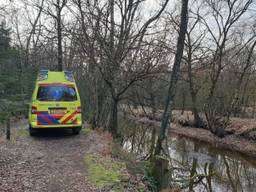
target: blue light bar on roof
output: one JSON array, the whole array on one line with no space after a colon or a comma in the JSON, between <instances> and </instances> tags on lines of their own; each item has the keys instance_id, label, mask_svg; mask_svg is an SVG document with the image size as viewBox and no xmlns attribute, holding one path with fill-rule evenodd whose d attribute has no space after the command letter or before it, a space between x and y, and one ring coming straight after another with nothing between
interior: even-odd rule
<instances>
[{"instance_id":1,"label":"blue light bar on roof","mask_svg":"<svg viewBox=\"0 0 256 192\"><path fill-rule=\"evenodd\" d=\"M38 76L37 80L42 81L42 80L46 80L48 77L48 70L40 70Z\"/></svg>"}]
</instances>

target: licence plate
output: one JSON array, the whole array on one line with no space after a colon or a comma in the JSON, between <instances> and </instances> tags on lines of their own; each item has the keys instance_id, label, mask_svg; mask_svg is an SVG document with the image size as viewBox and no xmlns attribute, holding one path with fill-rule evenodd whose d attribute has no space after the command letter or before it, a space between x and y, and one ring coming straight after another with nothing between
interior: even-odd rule
<instances>
[{"instance_id":1,"label":"licence plate","mask_svg":"<svg viewBox=\"0 0 256 192\"><path fill-rule=\"evenodd\" d=\"M50 112L50 114L65 114L65 110L63 109L51 109Z\"/></svg>"}]
</instances>

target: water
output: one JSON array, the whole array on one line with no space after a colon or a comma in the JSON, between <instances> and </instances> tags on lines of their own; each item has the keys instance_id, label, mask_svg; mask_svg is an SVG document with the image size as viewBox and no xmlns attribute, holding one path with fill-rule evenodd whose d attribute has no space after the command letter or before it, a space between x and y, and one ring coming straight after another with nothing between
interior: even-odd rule
<instances>
[{"instance_id":1,"label":"water","mask_svg":"<svg viewBox=\"0 0 256 192\"><path fill-rule=\"evenodd\" d=\"M181 191L191 191L206 192L210 191L215 192L238 192L242 191L247 192L252 192L256 191L256 160L231 151L218 149L205 143L179 136L173 136L168 138L168 141L166 145L166 152L170 162L170 186L177 186L183 190ZM125 149L136 154L140 159L148 156L150 149L151 128L143 126L138 126L134 135L130 134L130 136L126 138L124 145Z\"/></svg>"},{"instance_id":2,"label":"water","mask_svg":"<svg viewBox=\"0 0 256 192\"><path fill-rule=\"evenodd\" d=\"M188 191L193 189L195 191L203 191L226 192L245 191L251 192L256 191L256 161L251 158L247 158L237 153L233 153L229 151L225 150L225 151L214 148L207 144L182 137L174 137L169 138L168 144L170 155L170 160L172 167L176 167L177 169L173 171L173 177L181 179L188 179L184 184L184 191ZM203 179L200 178L201 175Z\"/></svg>"}]
</instances>

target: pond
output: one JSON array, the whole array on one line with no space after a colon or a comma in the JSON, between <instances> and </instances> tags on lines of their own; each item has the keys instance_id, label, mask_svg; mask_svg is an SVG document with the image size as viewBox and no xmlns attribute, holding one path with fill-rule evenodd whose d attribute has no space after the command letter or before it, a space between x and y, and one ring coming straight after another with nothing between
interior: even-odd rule
<instances>
[{"instance_id":1,"label":"pond","mask_svg":"<svg viewBox=\"0 0 256 192\"><path fill-rule=\"evenodd\" d=\"M226 150L218 149L203 142L174 135L170 137L166 143L166 153L170 162L170 186L179 186L184 191L195 191L202 192L206 191L219 192L234 192L238 191L251 192L256 190L256 163L255 159L243 156L244 155ZM136 131L134 135L130 134L130 137L125 138L124 149L125 149L136 154L139 159L147 158L150 148L150 143L152 128L147 127L145 126L136 126Z\"/></svg>"}]
</instances>

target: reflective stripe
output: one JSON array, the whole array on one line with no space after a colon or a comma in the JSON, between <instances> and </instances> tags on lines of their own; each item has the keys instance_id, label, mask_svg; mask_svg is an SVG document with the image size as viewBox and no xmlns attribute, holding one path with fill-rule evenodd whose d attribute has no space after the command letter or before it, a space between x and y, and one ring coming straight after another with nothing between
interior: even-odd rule
<instances>
[{"instance_id":1,"label":"reflective stripe","mask_svg":"<svg viewBox=\"0 0 256 192\"><path fill-rule=\"evenodd\" d=\"M76 118L70 123L75 124L77 123L77 119Z\"/></svg>"},{"instance_id":2,"label":"reflective stripe","mask_svg":"<svg viewBox=\"0 0 256 192\"><path fill-rule=\"evenodd\" d=\"M39 112L38 110L37 115L37 120L41 122L40 123L48 125L59 124L57 125L62 124L70 123L73 124L77 123L77 119L71 119L78 113L77 111L73 111L69 112L63 116L61 118L60 117L61 115L62 114L58 115L57 119L58 118L60 118L60 119L58 120L53 117L55 116L52 116L46 112L43 111Z\"/></svg>"},{"instance_id":3,"label":"reflective stripe","mask_svg":"<svg viewBox=\"0 0 256 192\"><path fill-rule=\"evenodd\" d=\"M37 121L37 125L42 125L43 124L38 118Z\"/></svg>"},{"instance_id":4,"label":"reflective stripe","mask_svg":"<svg viewBox=\"0 0 256 192\"><path fill-rule=\"evenodd\" d=\"M50 120L55 124L60 124L57 120L47 113L45 112L41 112L41 114L48 118Z\"/></svg>"},{"instance_id":5,"label":"reflective stripe","mask_svg":"<svg viewBox=\"0 0 256 192\"><path fill-rule=\"evenodd\" d=\"M50 124L41 117L42 116L37 116L38 121L39 121L43 124L49 125Z\"/></svg>"},{"instance_id":6,"label":"reflective stripe","mask_svg":"<svg viewBox=\"0 0 256 192\"><path fill-rule=\"evenodd\" d=\"M39 115L37 116L41 118L49 124L55 124L44 115L39 112L36 114Z\"/></svg>"},{"instance_id":7,"label":"reflective stripe","mask_svg":"<svg viewBox=\"0 0 256 192\"><path fill-rule=\"evenodd\" d=\"M74 112L70 111L62 117L59 121L61 123L63 123L64 120L70 116L70 115Z\"/></svg>"},{"instance_id":8,"label":"reflective stripe","mask_svg":"<svg viewBox=\"0 0 256 192\"><path fill-rule=\"evenodd\" d=\"M64 118L64 114L55 114L51 116L54 117L56 120L60 120L63 116ZM60 122L61 121L59 121L59 122Z\"/></svg>"},{"instance_id":9,"label":"reflective stripe","mask_svg":"<svg viewBox=\"0 0 256 192\"><path fill-rule=\"evenodd\" d=\"M67 123L70 119L74 117L74 115L78 112L76 111L74 112L61 123Z\"/></svg>"}]
</instances>

